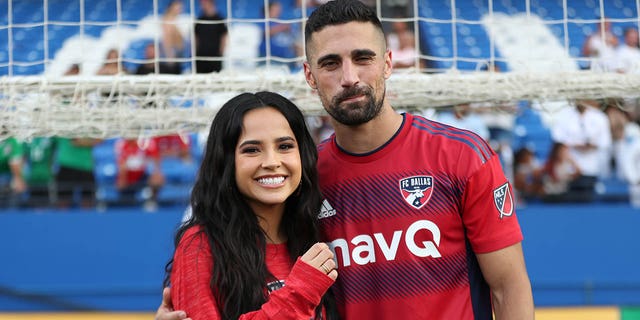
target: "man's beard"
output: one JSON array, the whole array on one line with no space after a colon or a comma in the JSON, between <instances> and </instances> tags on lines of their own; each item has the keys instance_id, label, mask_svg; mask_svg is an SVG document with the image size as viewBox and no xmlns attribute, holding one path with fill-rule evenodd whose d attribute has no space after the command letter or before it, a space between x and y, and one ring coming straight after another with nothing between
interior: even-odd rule
<instances>
[{"instance_id":1,"label":"man's beard","mask_svg":"<svg viewBox=\"0 0 640 320\"><path fill-rule=\"evenodd\" d=\"M325 110L339 123L349 126L354 126L366 123L375 118L381 111L384 99L385 91L383 91L383 97L378 101L376 101L372 88L367 86L368 87L352 87L344 91L332 99L330 107ZM364 95L367 99L363 102L356 102L340 105L341 102L349 98L358 95Z\"/></svg>"}]
</instances>

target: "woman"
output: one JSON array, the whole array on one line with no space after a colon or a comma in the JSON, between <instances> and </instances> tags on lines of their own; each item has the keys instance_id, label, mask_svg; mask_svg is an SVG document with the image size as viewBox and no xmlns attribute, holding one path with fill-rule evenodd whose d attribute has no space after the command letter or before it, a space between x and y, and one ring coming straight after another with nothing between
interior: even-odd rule
<instances>
[{"instance_id":1,"label":"woman","mask_svg":"<svg viewBox=\"0 0 640 320\"><path fill-rule=\"evenodd\" d=\"M255 94L244 93L230 100L218 111L211 126L202 163L191 195L192 217L177 231L175 255L167 267L171 282L171 296L174 307L185 311L194 319L325 319L333 313L334 307L328 296L322 297L337 277L332 252L326 244L317 243L318 235L316 217L321 205L321 197L318 187L316 165L317 154L313 140L307 130L303 115L293 103L276 93L260 92Z\"/></svg>"}]
</instances>

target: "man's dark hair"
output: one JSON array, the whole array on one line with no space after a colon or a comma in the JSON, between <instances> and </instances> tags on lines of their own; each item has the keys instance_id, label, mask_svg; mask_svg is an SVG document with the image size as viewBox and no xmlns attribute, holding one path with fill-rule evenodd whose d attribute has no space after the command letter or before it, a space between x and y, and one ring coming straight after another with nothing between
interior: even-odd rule
<instances>
[{"instance_id":1,"label":"man's dark hair","mask_svg":"<svg viewBox=\"0 0 640 320\"><path fill-rule=\"evenodd\" d=\"M327 26L345 24L349 22L369 22L381 30L383 30L381 22L374 11L359 0L332 0L318 7L310 16L305 27L305 46L310 40L312 33L320 31Z\"/></svg>"}]
</instances>

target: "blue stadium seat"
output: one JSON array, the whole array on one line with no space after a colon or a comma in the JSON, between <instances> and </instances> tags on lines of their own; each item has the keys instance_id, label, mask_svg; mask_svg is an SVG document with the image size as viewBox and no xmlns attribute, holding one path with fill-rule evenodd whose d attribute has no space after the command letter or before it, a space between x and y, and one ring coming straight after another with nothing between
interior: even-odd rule
<instances>
[{"instance_id":1,"label":"blue stadium seat","mask_svg":"<svg viewBox=\"0 0 640 320\"><path fill-rule=\"evenodd\" d=\"M185 161L176 157L163 157L161 161L161 170L165 176L165 180L170 183L176 183L181 184L186 183L190 183L194 181L197 170L197 163L194 161Z\"/></svg>"},{"instance_id":2,"label":"blue stadium seat","mask_svg":"<svg viewBox=\"0 0 640 320\"><path fill-rule=\"evenodd\" d=\"M167 205L173 205L177 204L188 205L190 196L192 185L188 184L165 184L159 191L157 196L157 200L160 204Z\"/></svg>"},{"instance_id":3,"label":"blue stadium seat","mask_svg":"<svg viewBox=\"0 0 640 320\"><path fill-rule=\"evenodd\" d=\"M609 178L601 179L598 184L596 188L597 197L600 201L629 202L629 185L627 182L614 177Z\"/></svg>"}]
</instances>

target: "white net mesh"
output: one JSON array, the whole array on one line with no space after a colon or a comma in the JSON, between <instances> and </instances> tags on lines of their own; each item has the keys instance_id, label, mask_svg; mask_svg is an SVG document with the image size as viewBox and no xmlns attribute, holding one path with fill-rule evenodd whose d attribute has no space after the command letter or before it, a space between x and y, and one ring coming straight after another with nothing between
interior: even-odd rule
<instances>
[{"instance_id":1,"label":"white net mesh","mask_svg":"<svg viewBox=\"0 0 640 320\"><path fill-rule=\"evenodd\" d=\"M105 0L96 1L74 0L24 1L0 0L0 7L9 9L0 24L0 106L1 138L12 136L23 138L54 135L94 137L139 136L198 131L206 127L217 109L229 98L242 91L275 90L291 98L309 115L322 112L318 97L307 85L299 68L304 55L300 52L302 23L311 8L295 8L295 1L285 1L284 15L263 19L268 1L232 0L216 2L230 30L224 57L208 58L223 62L222 73L196 74L194 68L196 58L193 26L201 9L198 1L184 0L182 13L171 22L183 36L185 47L182 56L148 59L143 56L145 43L161 51L163 13L169 1ZM394 107L405 109L423 109L465 102L528 100L551 101L584 98L636 98L640 96L640 61L626 70L607 64L604 55L584 55L582 46L589 34L606 33L597 27L607 20L612 26L611 31L622 45L624 41L624 29L638 27L639 0L529 1L442 0L438 1L378 1L373 2L388 31L394 31L394 22L404 22L414 34L413 43L417 54L409 57L413 67L397 69L388 82L388 97ZM262 29L276 29L277 24L286 25L293 31L293 55L276 53L276 42L265 41L266 53L259 53ZM134 68L148 61L156 67L165 62L179 63L182 67L180 75L155 74L143 76L132 75ZM110 48L119 50L117 76L95 76ZM73 64L80 65L80 75L66 77L61 75ZM481 71L486 65L499 65L505 72ZM394 55L399 61L401 48L397 48Z\"/></svg>"}]
</instances>

